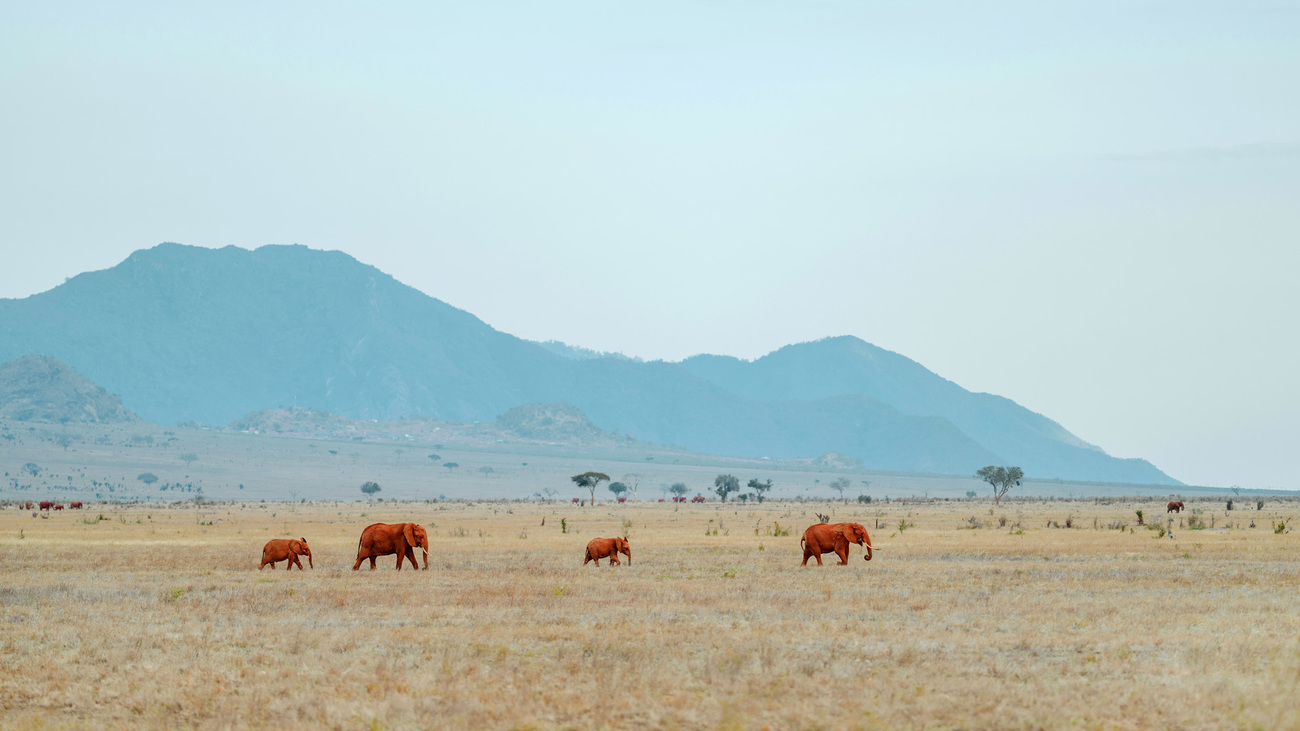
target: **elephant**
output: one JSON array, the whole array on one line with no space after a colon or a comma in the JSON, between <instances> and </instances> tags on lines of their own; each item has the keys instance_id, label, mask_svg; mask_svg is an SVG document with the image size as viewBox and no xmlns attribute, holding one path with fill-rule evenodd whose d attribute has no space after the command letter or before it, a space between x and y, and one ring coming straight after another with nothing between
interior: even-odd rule
<instances>
[{"instance_id":1,"label":"elephant","mask_svg":"<svg viewBox=\"0 0 1300 731\"><path fill-rule=\"evenodd\" d=\"M816 557L818 565L822 565L821 554L834 552L840 559L839 565L847 565L848 561L849 543L856 543L865 547L864 561L872 560L873 550L869 536L864 526L856 523L839 523L837 524L816 524L808 528L801 539L804 554L802 565L806 565L809 557Z\"/></svg>"},{"instance_id":2,"label":"elephant","mask_svg":"<svg viewBox=\"0 0 1300 731\"><path fill-rule=\"evenodd\" d=\"M621 564L618 554L620 552L627 556L629 567L631 563L630 545L625 538L597 538L590 541L587 545L583 566L592 561L599 567L599 559L607 557L611 558L609 565Z\"/></svg>"},{"instance_id":3,"label":"elephant","mask_svg":"<svg viewBox=\"0 0 1300 731\"><path fill-rule=\"evenodd\" d=\"M1167 513L1172 512L1176 513L1180 512L1185 509L1184 503L1180 501L1175 502L1169 502L1167 506Z\"/></svg>"},{"instance_id":4,"label":"elephant","mask_svg":"<svg viewBox=\"0 0 1300 731\"><path fill-rule=\"evenodd\" d=\"M418 571L419 567L413 548L417 545L423 549L424 570L428 570L428 558L429 544L426 530L420 525L413 523L388 524L376 523L365 528L359 541L357 559L352 570L358 570L365 559L369 558L371 571L376 568L376 556L397 554L397 571L402 568L403 557L409 560Z\"/></svg>"},{"instance_id":5,"label":"elephant","mask_svg":"<svg viewBox=\"0 0 1300 731\"><path fill-rule=\"evenodd\" d=\"M287 539L271 539L264 547L259 571L269 564L274 571L277 561L287 560L286 570L291 570L295 563L300 570L304 570L297 556L306 555L309 560L309 565L314 569L311 552L305 537L297 540Z\"/></svg>"}]
</instances>

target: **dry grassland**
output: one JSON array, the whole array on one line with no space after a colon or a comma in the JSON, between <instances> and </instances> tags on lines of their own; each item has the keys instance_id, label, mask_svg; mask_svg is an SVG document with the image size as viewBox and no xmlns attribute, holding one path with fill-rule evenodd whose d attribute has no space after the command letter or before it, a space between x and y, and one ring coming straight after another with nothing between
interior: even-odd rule
<instances>
[{"instance_id":1,"label":"dry grassland","mask_svg":"<svg viewBox=\"0 0 1300 731\"><path fill-rule=\"evenodd\" d=\"M1164 521L1157 504L1013 502L988 515L988 501L834 506L834 519L866 523L879 552L868 564L855 546L848 566L800 567L799 534L827 504L769 503L758 506L600 505L593 509L520 503L244 504L205 507L100 507L35 519L10 507L0 514L0 727L561 728L1295 728L1300 726L1300 533L1274 534L1270 522L1300 511L1300 503L1272 503L1266 511L1217 511L1213 530L1174 530L1175 538L1105 528L1112 520L1133 524L1135 506ZM429 572L393 571L394 557L380 559L380 571L350 571L360 530L368 523L407 520L432 526ZM314 549L314 571L256 571L264 541L303 535ZM631 567L580 566L588 539L623 534L627 520L633 550ZM788 536L772 535L774 522L794 528ZM1075 528L1047 528L1072 516Z\"/></svg>"}]
</instances>

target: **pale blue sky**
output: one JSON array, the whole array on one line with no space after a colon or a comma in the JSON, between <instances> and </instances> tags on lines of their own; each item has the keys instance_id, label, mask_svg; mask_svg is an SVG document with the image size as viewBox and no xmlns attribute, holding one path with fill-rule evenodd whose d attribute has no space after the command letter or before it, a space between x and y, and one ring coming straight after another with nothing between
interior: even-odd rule
<instances>
[{"instance_id":1,"label":"pale blue sky","mask_svg":"<svg viewBox=\"0 0 1300 731\"><path fill-rule=\"evenodd\" d=\"M1300 488L1295 453L1300 442L1300 302L1293 285L1300 258L1300 2L1100 2L1046 3L809 2L387 4L382 8L304 3L6 5L0 12L0 297L25 296L164 240L208 246L290 243L344 250L513 334L668 360L706 351L753 357L790 342L848 333L909 356L967 388L1007 395L1120 456L1142 456L1189 482Z\"/></svg>"}]
</instances>

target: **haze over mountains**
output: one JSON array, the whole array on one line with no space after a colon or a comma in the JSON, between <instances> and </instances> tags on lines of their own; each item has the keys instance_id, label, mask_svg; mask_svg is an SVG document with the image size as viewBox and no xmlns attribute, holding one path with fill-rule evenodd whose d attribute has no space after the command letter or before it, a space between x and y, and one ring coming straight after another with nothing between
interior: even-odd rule
<instances>
[{"instance_id":1,"label":"haze over mountains","mask_svg":"<svg viewBox=\"0 0 1300 731\"><path fill-rule=\"evenodd\" d=\"M112 269L82 274L47 292L19 300L0 300L0 362L33 353L56 357L113 393L141 417L165 424L191 420L222 425L260 408L304 405L348 417L385 419L424 416L466 421L492 421L511 408L530 403L568 403L602 429L701 451L744 456L807 457L834 450L860 460L871 469L967 474L986 464L1020 464L1031 477L1165 484L1178 483L1144 460L1120 460L1075 437L1057 423L1001 397L970 393L904 357L848 336L789 346L750 363L722 356L698 356L679 363L644 362L551 343L536 344L495 330L473 316L415 290L344 254L291 246L211 249L165 244L135 253Z\"/></svg>"}]
</instances>

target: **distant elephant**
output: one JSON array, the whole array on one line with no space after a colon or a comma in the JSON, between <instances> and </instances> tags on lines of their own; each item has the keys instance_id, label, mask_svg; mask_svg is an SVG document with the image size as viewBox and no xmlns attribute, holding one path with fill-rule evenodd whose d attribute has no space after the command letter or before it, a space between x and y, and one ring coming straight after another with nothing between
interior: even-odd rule
<instances>
[{"instance_id":1,"label":"distant elephant","mask_svg":"<svg viewBox=\"0 0 1300 731\"><path fill-rule=\"evenodd\" d=\"M628 541L623 538L597 538L590 541L587 545L583 566L592 561L599 567L599 560L606 557L610 558L610 565L620 564L618 553L622 553L627 556L629 567L631 563L630 547Z\"/></svg>"},{"instance_id":2,"label":"distant elephant","mask_svg":"<svg viewBox=\"0 0 1300 731\"><path fill-rule=\"evenodd\" d=\"M856 523L839 523L837 524L817 524L809 527L801 539L804 554L802 565L806 565L809 557L816 557L818 565L822 565L821 554L833 552L839 556L841 565L848 565L849 544L856 543L865 547L864 561L872 560L873 550L869 536L864 526Z\"/></svg>"},{"instance_id":3,"label":"distant elephant","mask_svg":"<svg viewBox=\"0 0 1300 731\"><path fill-rule=\"evenodd\" d=\"M54 503L49 501L41 501L39 504L39 509L43 511L48 511L54 507Z\"/></svg>"},{"instance_id":4,"label":"distant elephant","mask_svg":"<svg viewBox=\"0 0 1300 731\"><path fill-rule=\"evenodd\" d=\"M79 501L75 501L70 503L69 508L72 509L83 509L83 503Z\"/></svg>"},{"instance_id":5,"label":"distant elephant","mask_svg":"<svg viewBox=\"0 0 1300 731\"><path fill-rule=\"evenodd\" d=\"M413 549L416 545L423 548L424 570L428 570L428 556L429 546L426 529L414 523L384 524L378 523L365 527L359 541L357 559L352 570L358 570L365 559L369 558L371 571L376 568L376 556L397 554L397 570L401 570L403 558L407 558L415 568L420 569Z\"/></svg>"},{"instance_id":6,"label":"distant elephant","mask_svg":"<svg viewBox=\"0 0 1300 731\"><path fill-rule=\"evenodd\" d=\"M272 539L263 547L262 562L258 570L262 570L268 563L274 571L276 562L287 559L286 570L291 570L295 563L300 570L304 570L297 556L306 555L309 560L309 564L314 570L314 565L312 561L312 555L305 538L296 540L288 539Z\"/></svg>"},{"instance_id":7,"label":"distant elephant","mask_svg":"<svg viewBox=\"0 0 1300 731\"><path fill-rule=\"evenodd\" d=\"M61 511L65 509L64 505L60 504L56 504L54 507L55 512L56 511Z\"/></svg>"},{"instance_id":8,"label":"distant elephant","mask_svg":"<svg viewBox=\"0 0 1300 731\"><path fill-rule=\"evenodd\" d=\"M1169 502L1167 506L1167 513L1172 512L1176 513L1180 512L1185 509L1184 503L1180 501L1176 502Z\"/></svg>"}]
</instances>

